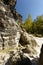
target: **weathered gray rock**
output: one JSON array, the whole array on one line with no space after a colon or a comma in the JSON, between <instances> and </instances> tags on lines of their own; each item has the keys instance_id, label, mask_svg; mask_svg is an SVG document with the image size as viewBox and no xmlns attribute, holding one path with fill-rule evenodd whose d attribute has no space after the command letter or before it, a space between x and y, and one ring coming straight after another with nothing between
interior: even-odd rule
<instances>
[{"instance_id":1,"label":"weathered gray rock","mask_svg":"<svg viewBox=\"0 0 43 65\"><path fill-rule=\"evenodd\" d=\"M38 45L34 39L32 35L30 35L25 31L21 31L21 36L20 41L21 45L25 47L25 48L21 50L25 53L29 53L31 55L37 54L37 52L35 48L36 47L38 47Z\"/></svg>"},{"instance_id":2,"label":"weathered gray rock","mask_svg":"<svg viewBox=\"0 0 43 65\"><path fill-rule=\"evenodd\" d=\"M22 17L18 12L16 12L15 8L14 9L12 7L16 5L16 0L0 0L0 65L25 65L26 63L28 65L30 64L31 65L31 61L30 61L30 58L33 58L37 56L37 52L35 48L36 46L38 46L35 40L34 40L33 36L30 36L23 28L22 26L19 26L17 23L17 22L19 20L21 21ZM13 2L13 1L15 1ZM21 52L23 52L21 53ZM26 54L28 54L26 55ZM12 51L13 51L13 52ZM23 53L23 54L22 54ZM25 61L26 61L26 62ZM16 62L16 63L15 63ZM22 64L21 64L22 63Z\"/></svg>"},{"instance_id":3,"label":"weathered gray rock","mask_svg":"<svg viewBox=\"0 0 43 65\"><path fill-rule=\"evenodd\" d=\"M18 24L15 21L13 17L13 14L11 13L10 9L7 9L7 6L5 6L5 4L3 2L0 2L1 3L0 6L1 8L0 8L0 49L2 47L2 48L4 47L4 48L8 48L13 46L15 45L18 46L18 43L19 43L20 33L19 31L20 31ZM3 5L4 5L4 6ZM5 7L4 6L5 6ZM7 11L8 10L8 11ZM8 14L7 14L8 13Z\"/></svg>"}]
</instances>

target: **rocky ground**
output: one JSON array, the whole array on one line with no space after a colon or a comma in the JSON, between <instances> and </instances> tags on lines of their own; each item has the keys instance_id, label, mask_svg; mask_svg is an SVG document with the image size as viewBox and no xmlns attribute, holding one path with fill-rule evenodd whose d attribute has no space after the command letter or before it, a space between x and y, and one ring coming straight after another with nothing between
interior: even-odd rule
<instances>
[{"instance_id":1,"label":"rocky ground","mask_svg":"<svg viewBox=\"0 0 43 65\"><path fill-rule=\"evenodd\" d=\"M41 47L43 43L43 38L37 38L32 35L28 34L23 27L18 25L17 22L19 20L21 20L21 15L16 13L19 13L15 11L17 10L14 9L13 11L12 7L16 5L16 0L10 0L12 1L6 0L0 0L0 65L37 65L37 64L39 61L38 60L40 56L39 57Z\"/></svg>"}]
</instances>

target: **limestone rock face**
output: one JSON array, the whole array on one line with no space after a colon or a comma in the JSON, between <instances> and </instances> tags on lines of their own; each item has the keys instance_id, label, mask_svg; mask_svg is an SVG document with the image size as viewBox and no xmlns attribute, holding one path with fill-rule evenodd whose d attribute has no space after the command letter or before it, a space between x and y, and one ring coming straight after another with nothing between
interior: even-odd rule
<instances>
[{"instance_id":1,"label":"limestone rock face","mask_svg":"<svg viewBox=\"0 0 43 65\"><path fill-rule=\"evenodd\" d=\"M19 19L21 22L22 16L17 12L16 11L15 6L13 9L12 7L16 5L16 0L0 0L0 65L32 65L30 59L33 59L37 57L37 52L38 54L36 47L37 49L38 45L34 39L34 37L33 36L28 34L23 28L23 27L18 25L17 22Z\"/></svg>"},{"instance_id":2,"label":"limestone rock face","mask_svg":"<svg viewBox=\"0 0 43 65\"><path fill-rule=\"evenodd\" d=\"M0 8L1 6L0 11L0 48L5 47L3 48L7 47L5 48L11 47L17 44L18 46L20 35L19 31L20 31L18 24L16 23L13 17L13 15L10 10L11 9L6 8L8 7L6 6L5 5L2 1L2 4L0 1ZM8 11L7 12L7 10L8 10Z\"/></svg>"}]
</instances>

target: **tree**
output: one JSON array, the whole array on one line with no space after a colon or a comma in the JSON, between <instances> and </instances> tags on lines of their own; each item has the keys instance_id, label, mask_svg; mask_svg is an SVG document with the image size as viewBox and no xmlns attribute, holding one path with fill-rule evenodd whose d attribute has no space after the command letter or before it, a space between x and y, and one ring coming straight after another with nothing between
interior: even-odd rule
<instances>
[{"instance_id":1,"label":"tree","mask_svg":"<svg viewBox=\"0 0 43 65\"><path fill-rule=\"evenodd\" d=\"M37 16L37 18L33 21L32 22L32 18L30 14L28 17L23 24L22 24L24 28L25 28L28 33L36 34L40 34L43 35L43 15L41 16Z\"/></svg>"},{"instance_id":2,"label":"tree","mask_svg":"<svg viewBox=\"0 0 43 65\"><path fill-rule=\"evenodd\" d=\"M24 27L28 33L29 32L31 31L32 22L32 18L30 14L26 20L25 19L24 25Z\"/></svg>"},{"instance_id":3,"label":"tree","mask_svg":"<svg viewBox=\"0 0 43 65\"><path fill-rule=\"evenodd\" d=\"M37 29L39 34L43 34L43 16L38 16L36 20L37 25Z\"/></svg>"},{"instance_id":4,"label":"tree","mask_svg":"<svg viewBox=\"0 0 43 65\"><path fill-rule=\"evenodd\" d=\"M43 16L38 16L34 21L32 25L33 34L34 33L39 34L42 34L43 36Z\"/></svg>"}]
</instances>

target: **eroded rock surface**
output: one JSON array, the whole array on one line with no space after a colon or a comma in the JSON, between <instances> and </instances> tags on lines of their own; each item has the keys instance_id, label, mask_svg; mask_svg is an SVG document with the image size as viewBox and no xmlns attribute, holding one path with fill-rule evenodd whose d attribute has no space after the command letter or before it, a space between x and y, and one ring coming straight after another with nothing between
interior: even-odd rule
<instances>
[{"instance_id":1,"label":"eroded rock surface","mask_svg":"<svg viewBox=\"0 0 43 65\"><path fill-rule=\"evenodd\" d=\"M34 39L34 37L28 34L23 28L23 27L18 25L17 23L18 19L21 23L22 17L18 12L17 13L15 8L16 2L16 0L0 0L0 65L31 65L32 64L30 60L31 60L38 57L37 54L38 53L36 49L38 46L39 48L39 46Z\"/></svg>"},{"instance_id":2,"label":"eroded rock surface","mask_svg":"<svg viewBox=\"0 0 43 65\"><path fill-rule=\"evenodd\" d=\"M20 31L18 24L16 23L13 17L13 15L10 10L11 9L6 8L8 7L6 6L5 5L3 2L0 2L1 3L0 6L1 4L0 13L0 48L5 47L3 48L7 47L5 48L11 47L17 44L18 46L20 35L19 31ZM4 8L4 6L5 6L5 7ZM1 8L2 8L2 9L1 10ZM8 10L8 11L7 12L7 10ZM15 41L15 42L14 43L14 41Z\"/></svg>"}]
</instances>

